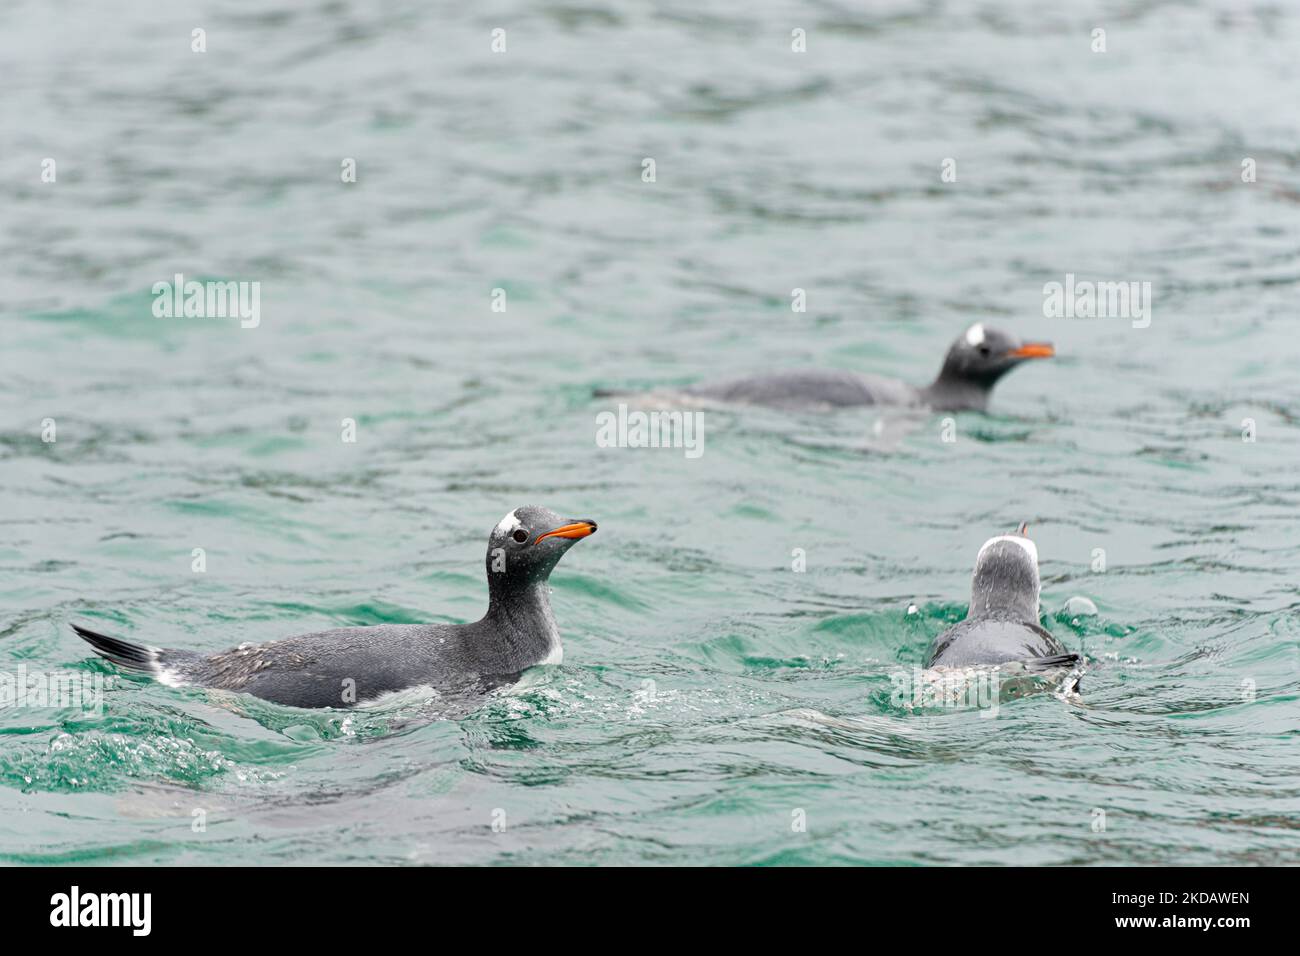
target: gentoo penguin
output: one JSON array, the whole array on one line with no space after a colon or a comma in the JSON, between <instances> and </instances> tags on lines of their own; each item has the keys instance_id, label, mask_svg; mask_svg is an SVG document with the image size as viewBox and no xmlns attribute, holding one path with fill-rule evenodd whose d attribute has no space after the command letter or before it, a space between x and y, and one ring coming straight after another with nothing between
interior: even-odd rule
<instances>
[{"instance_id":1,"label":"gentoo penguin","mask_svg":"<svg viewBox=\"0 0 1300 956\"><path fill-rule=\"evenodd\" d=\"M1080 661L1078 655L1068 652L1051 633L1040 626L1040 583L1037 549L1022 525L1017 533L990 538L981 548L977 556L972 582L972 594L966 619L943 632L932 643L927 654L927 667L967 667L1022 662L1030 671L1072 666Z\"/></svg>"},{"instance_id":2,"label":"gentoo penguin","mask_svg":"<svg viewBox=\"0 0 1300 956\"><path fill-rule=\"evenodd\" d=\"M941 411L986 410L993 385L1006 373L1026 360L1053 357L1053 345L1040 342L1023 343L1008 334L977 322L950 346L938 376L928 386L916 387L897 380L843 371L792 371L752 376L716 383L686 387L680 394L699 400L758 405L792 409L817 409L862 406L899 406L926 407ZM601 390L598 395L619 394Z\"/></svg>"},{"instance_id":3,"label":"gentoo penguin","mask_svg":"<svg viewBox=\"0 0 1300 956\"><path fill-rule=\"evenodd\" d=\"M103 657L124 668L148 674L172 686L189 685L243 692L277 703L300 707L348 707L393 691L426 684L438 689L500 686L534 665L561 662L561 640L548 598L548 578L558 561L577 541L597 531L594 520L564 518L545 508L524 505L508 513L490 534L486 561L489 597L488 612L477 622L461 625L435 624L349 627L311 633L258 645L246 645L214 655L130 644L74 624L73 629Z\"/></svg>"}]
</instances>

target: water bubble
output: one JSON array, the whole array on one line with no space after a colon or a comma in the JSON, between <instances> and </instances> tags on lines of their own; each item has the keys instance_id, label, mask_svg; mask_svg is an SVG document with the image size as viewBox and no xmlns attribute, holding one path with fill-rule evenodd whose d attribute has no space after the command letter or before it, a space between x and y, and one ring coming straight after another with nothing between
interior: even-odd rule
<instances>
[{"instance_id":1,"label":"water bubble","mask_svg":"<svg viewBox=\"0 0 1300 956\"><path fill-rule=\"evenodd\" d=\"M1094 616L1098 614L1098 609L1093 601L1086 597L1080 596L1073 596L1065 602L1064 609L1067 614L1077 616Z\"/></svg>"}]
</instances>

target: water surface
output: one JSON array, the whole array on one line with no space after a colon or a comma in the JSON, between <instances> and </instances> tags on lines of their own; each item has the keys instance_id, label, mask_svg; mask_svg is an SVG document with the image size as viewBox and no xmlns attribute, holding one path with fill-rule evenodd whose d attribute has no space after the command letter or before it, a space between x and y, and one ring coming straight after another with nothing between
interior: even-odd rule
<instances>
[{"instance_id":1,"label":"water surface","mask_svg":"<svg viewBox=\"0 0 1300 956\"><path fill-rule=\"evenodd\" d=\"M625 3L336 3L17 4L0 39L4 351L0 352L0 668L108 674L66 626L73 619L140 641L213 651L329 626L477 618L486 601L481 562L487 533L507 509L534 502L601 523L552 577L566 659L464 717L436 720L418 698L363 712L309 713L124 679L109 688L102 715L40 707L0 711L0 860L12 863L851 863L1238 864L1300 861L1300 596L1297 73L1300 14L1283 5L1122 2L1073 13L1030 3ZM596 447L594 386L669 385L768 367L831 366L929 380L947 343L974 320L1056 343L1060 359L1017 371L998 388L990 415L959 414L953 443L933 415L881 436L870 410L826 417L745 410L709 412L704 453ZM1081 700L1037 694L999 709L914 713L891 703L891 676L919 664L932 637L964 613L971 563L982 540L1029 520L1043 560L1045 625L1090 661ZM1154 284L1152 322L1044 319L1042 287L1066 275ZM261 323L152 317L152 285L174 276L261 282ZM1097 602L1095 618L1060 612L1075 594ZM57 183L40 182L43 158L57 159ZM207 53L190 52L193 28L207 30ZM340 182L342 159L356 159L357 183ZM1107 53L1090 51L1094 27L1107 29ZM340 441L342 419L359 423L356 444ZM507 30L507 53L490 52L495 27ZM940 182L943 159L957 160L957 182Z\"/></svg>"}]
</instances>

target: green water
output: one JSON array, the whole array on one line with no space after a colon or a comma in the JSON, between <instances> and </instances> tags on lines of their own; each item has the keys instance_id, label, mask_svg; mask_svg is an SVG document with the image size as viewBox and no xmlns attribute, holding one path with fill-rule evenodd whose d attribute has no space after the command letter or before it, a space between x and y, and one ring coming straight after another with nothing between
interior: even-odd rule
<instances>
[{"instance_id":1,"label":"green water","mask_svg":"<svg viewBox=\"0 0 1300 956\"><path fill-rule=\"evenodd\" d=\"M1121 3L1074 15L1028 3L847 5L571 4L482 4L92 4L19 3L0 34L4 348L0 355L0 669L111 676L66 626L73 619L143 642L211 651L336 625L476 619L486 602L481 566L487 533L509 508L532 502L600 522L551 578L566 658L466 715L441 715L417 696L360 712L307 712L123 678L107 688L102 713L34 706L0 710L0 860L10 863L906 863L1272 863L1300 861L1300 427L1295 10L1214 3ZM838 366L927 381L950 340L976 320L1056 343L1059 359L1016 371L999 386L989 415L956 415L956 442L944 442L942 416L880 421L870 410L827 416L711 409L699 459L672 449L597 448L595 386L675 384L770 367ZM1089 660L1081 699L1038 693L999 708L912 712L891 701L891 676L919 666L931 638L963 615L972 560L982 540L1028 520L1042 557L1044 625ZM261 323L152 317L150 288L175 275L261 282ZM1043 285L1065 275L1154 284L1153 321L1044 319ZM1096 601L1095 618L1060 611L1074 595ZM1096 25L1108 28L1108 53L1088 50ZM340 183L341 158L357 159L358 182ZM57 183L40 182L42 158L57 158ZM194 26L208 30L208 52L190 52ZM488 49L496 26L508 30L506 54ZM791 312L791 289L807 290L808 312ZM790 52L794 27L807 30L808 52ZM1241 183L1242 158L1257 161L1257 182ZM945 157L957 159L956 183L938 177Z\"/></svg>"}]
</instances>

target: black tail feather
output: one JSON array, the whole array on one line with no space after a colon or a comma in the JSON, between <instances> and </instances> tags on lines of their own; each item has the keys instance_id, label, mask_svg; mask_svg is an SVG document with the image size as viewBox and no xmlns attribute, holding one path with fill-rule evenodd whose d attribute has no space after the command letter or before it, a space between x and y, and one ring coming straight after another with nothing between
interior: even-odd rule
<instances>
[{"instance_id":1,"label":"black tail feather","mask_svg":"<svg viewBox=\"0 0 1300 956\"><path fill-rule=\"evenodd\" d=\"M79 637L88 642L97 653L114 664L130 670L155 674L159 671L158 664L160 649L134 644L87 629L74 623L72 627Z\"/></svg>"},{"instance_id":2,"label":"black tail feather","mask_svg":"<svg viewBox=\"0 0 1300 956\"><path fill-rule=\"evenodd\" d=\"M1027 659L1023 662L1027 670L1047 670L1059 667L1070 667L1078 665L1082 660L1081 655L1074 653L1065 653L1065 654L1037 657Z\"/></svg>"}]
</instances>

